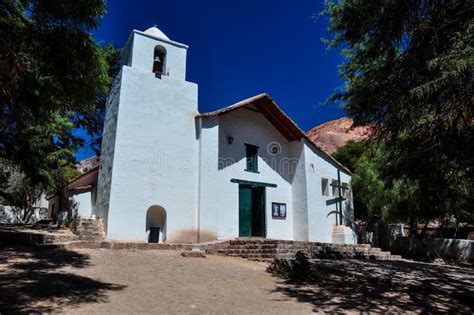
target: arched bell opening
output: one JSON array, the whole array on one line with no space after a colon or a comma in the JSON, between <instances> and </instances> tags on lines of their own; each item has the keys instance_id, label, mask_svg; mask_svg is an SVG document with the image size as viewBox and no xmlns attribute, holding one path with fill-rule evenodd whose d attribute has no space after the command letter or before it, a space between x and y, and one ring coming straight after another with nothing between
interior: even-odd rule
<instances>
[{"instance_id":1,"label":"arched bell opening","mask_svg":"<svg viewBox=\"0 0 474 315\"><path fill-rule=\"evenodd\" d=\"M153 72L158 75L165 75L166 57L166 50L163 46L159 45L157 45L154 50L153 67Z\"/></svg>"},{"instance_id":2,"label":"arched bell opening","mask_svg":"<svg viewBox=\"0 0 474 315\"><path fill-rule=\"evenodd\" d=\"M164 208L158 205L154 205L149 207L146 214L146 225L147 241L150 243L162 243L166 241L166 212Z\"/></svg>"}]
</instances>

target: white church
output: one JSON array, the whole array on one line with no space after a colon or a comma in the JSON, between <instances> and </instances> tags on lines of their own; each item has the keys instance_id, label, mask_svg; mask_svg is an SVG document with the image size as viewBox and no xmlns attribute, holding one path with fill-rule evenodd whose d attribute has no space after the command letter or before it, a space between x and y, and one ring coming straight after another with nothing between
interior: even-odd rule
<instances>
[{"instance_id":1,"label":"white church","mask_svg":"<svg viewBox=\"0 0 474 315\"><path fill-rule=\"evenodd\" d=\"M155 26L143 32L134 29L122 51L121 60L122 66L108 98L100 162L100 167L90 171L89 177L95 179L88 189L78 189L75 198L88 201L80 205L81 216L103 219L107 239L114 240L177 243L205 242L243 237L257 237L286 240L346 243L356 243L349 171L328 154L319 149L267 94L260 94L213 112L203 113L198 112L198 84L186 81L186 57L188 46L171 40ZM85 180L87 173L78 180Z\"/></svg>"}]
</instances>

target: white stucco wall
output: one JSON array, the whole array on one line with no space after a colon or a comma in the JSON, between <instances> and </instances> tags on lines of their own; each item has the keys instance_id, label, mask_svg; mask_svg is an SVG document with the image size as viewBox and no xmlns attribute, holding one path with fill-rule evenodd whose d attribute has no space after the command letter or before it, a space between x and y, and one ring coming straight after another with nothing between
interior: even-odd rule
<instances>
[{"instance_id":1,"label":"white stucco wall","mask_svg":"<svg viewBox=\"0 0 474 315\"><path fill-rule=\"evenodd\" d=\"M295 240L304 241L309 241L308 222L308 208L307 185L306 179L307 177L307 167L305 158L304 141L300 141L294 149L294 156L298 158L298 163L292 183L292 206L294 210L293 235Z\"/></svg>"},{"instance_id":2,"label":"white stucco wall","mask_svg":"<svg viewBox=\"0 0 474 315\"><path fill-rule=\"evenodd\" d=\"M98 183L97 202L94 213L105 220L107 237L114 240L147 240L146 223L146 214L149 207L156 206L164 208L166 212L166 234L161 237L171 242L182 242L195 241L197 234L197 178L198 146L194 117L197 113L197 84L185 82L186 52L187 46L175 42L156 39L138 31L133 31L122 53L122 68L108 101L103 138L101 164ZM156 77L152 70L155 45L165 46L167 52L166 63L169 76Z\"/></svg>"},{"instance_id":3,"label":"white stucco wall","mask_svg":"<svg viewBox=\"0 0 474 315\"><path fill-rule=\"evenodd\" d=\"M323 196L322 192L321 179L325 178L329 179L329 185L334 178L337 181L337 168L331 163L309 143L305 143L305 160L307 165L306 180L308 207L309 240L319 242L332 242L332 228L336 223L336 218L335 214L329 215L330 211L336 211L336 205L326 205L326 201L335 198L332 193L332 187L329 186L329 196ZM350 176L341 170L341 182L350 184Z\"/></svg>"},{"instance_id":4,"label":"white stucco wall","mask_svg":"<svg viewBox=\"0 0 474 315\"><path fill-rule=\"evenodd\" d=\"M108 216L112 175L113 163L115 148L115 144L117 129L117 123L119 110L120 94L122 71L120 71L113 84L109 95L107 99L106 108L106 113L103 130L101 150L100 165L97 186L96 205L93 210L93 214L98 218L103 219L104 227L107 232Z\"/></svg>"},{"instance_id":5,"label":"white stucco wall","mask_svg":"<svg viewBox=\"0 0 474 315\"><path fill-rule=\"evenodd\" d=\"M267 238L288 239L293 239L293 211L291 183L293 179L293 169L295 165L293 156L297 142L288 142L274 126L261 114L245 109L240 109L231 113L216 118L211 122L208 118L204 118L204 127L201 132L201 175L200 198L201 228L216 233L215 223L217 214L217 235L219 239L239 237L239 184L230 182L233 178L243 180L276 184L276 188L266 187L266 234ZM254 145L259 147L258 173L245 171L246 165L245 143ZM271 213L271 202L287 203L287 219L273 219ZM281 146L281 153L272 157L267 151L267 145L271 142L278 142ZM229 136L233 137L233 143L229 144L227 140Z\"/></svg>"},{"instance_id":6,"label":"white stucco wall","mask_svg":"<svg viewBox=\"0 0 474 315\"><path fill-rule=\"evenodd\" d=\"M232 198L232 193L227 192L220 189L222 182L225 178L221 179L218 173L219 145L219 129L217 117L212 117L201 120L201 119L196 120L199 132L199 198L199 220L198 224L199 228L200 242L218 239L219 233L219 220L224 220L220 209L228 207L221 202Z\"/></svg>"},{"instance_id":7,"label":"white stucco wall","mask_svg":"<svg viewBox=\"0 0 474 315\"><path fill-rule=\"evenodd\" d=\"M323 196L321 190L321 178L328 178L329 182L337 179L337 169L333 163L305 140L288 142L270 122L261 114L245 109L240 109L234 112L217 117L204 118L200 123L200 172L199 203L200 215L199 224L202 235L202 241L210 238L227 239L239 236L239 184L230 182L232 178L257 182L276 184L276 188L266 187L266 225L268 238L301 240L306 241L332 242L332 229L336 219L334 214L328 215L330 211L335 210L335 205L326 206L326 201L335 198L330 187L328 196ZM246 172L245 143L259 146L259 173ZM271 218L271 202L282 202L287 204L287 216L285 220ZM281 145L282 151L276 156L271 156L267 151L268 143L275 142ZM350 184L350 176L341 170L341 181ZM228 136L233 138L232 145L227 142ZM352 206L352 200L347 202ZM346 220L348 224L354 221Z\"/></svg>"},{"instance_id":8,"label":"white stucco wall","mask_svg":"<svg viewBox=\"0 0 474 315\"><path fill-rule=\"evenodd\" d=\"M149 207L155 205L163 207L167 213L167 237L168 241L191 241L196 238L197 212L197 158L198 143L195 134L194 116L197 112L197 85L168 77L156 78L153 73L125 66L122 70L122 79L112 175L107 236L111 239L146 240L145 224L146 212Z\"/></svg>"},{"instance_id":9,"label":"white stucco wall","mask_svg":"<svg viewBox=\"0 0 474 315\"><path fill-rule=\"evenodd\" d=\"M304 240L330 242L332 226L335 222L335 216L326 216L335 206L326 206L326 200L334 198L331 194L326 197L321 195L321 178L337 179L336 166L304 140L290 142L260 113L244 108L219 116L195 119L197 112L197 85L185 81L187 46L170 41L157 39L134 30L122 54L123 66L108 99L102 146L102 152L97 194L90 195L92 213L104 219L108 239L147 241L146 213L150 207L164 208L166 222L160 222L163 234L159 239L171 242L188 242L235 238L239 236L239 184L230 181L234 179L273 184L277 187L266 187L266 238ZM162 45L167 51L166 65L169 76L156 77L152 70L155 45ZM246 171L246 144L258 146L258 173ZM271 211L272 202L286 203L287 217L283 219L273 219ZM270 143L276 143L281 149L277 155L272 155L268 149ZM341 181L349 183L351 177L341 171ZM228 144L228 137L233 137L233 142Z\"/></svg>"},{"instance_id":10,"label":"white stucco wall","mask_svg":"<svg viewBox=\"0 0 474 315\"><path fill-rule=\"evenodd\" d=\"M165 70L169 77L181 80L185 80L186 76L186 62L187 46L169 41L160 40L146 35L146 34L135 30L133 33L132 46L131 44L132 53L124 53L123 57L130 59L129 65L133 68L152 73L155 46L160 45L166 49L166 53Z\"/></svg>"},{"instance_id":11,"label":"white stucco wall","mask_svg":"<svg viewBox=\"0 0 474 315\"><path fill-rule=\"evenodd\" d=\"M92 193L90 192L86 192L72 196L73 199L77 204L78 215L83 218L88 218L91 216L92 212Z\"/></svg>"}]
</instances>

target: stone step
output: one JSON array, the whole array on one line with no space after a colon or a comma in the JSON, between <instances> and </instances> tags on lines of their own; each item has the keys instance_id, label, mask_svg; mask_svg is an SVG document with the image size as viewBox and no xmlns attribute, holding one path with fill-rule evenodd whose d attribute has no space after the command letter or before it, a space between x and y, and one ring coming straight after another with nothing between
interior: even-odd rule
<instances>
[{"instance_id":1,"label":"stone step","mask_svg":"<svg viewBox=\"0 0 474 315\"><path fill-rule=\"evenodd\" d=\"M90 224L79 224L78 223L77 228L102 228L103 226L104 225Z\"/></svg>"},{"instance_id":2,"label":"stone step","mask_svg":"<svg viewBox=\"0 0 474 315\"><path fill-rule=\"evenodd\" d=\"M104 235L104 232L102 231L91 231L87 230L85 231L76 231L77 236L78 235L87 235L85 234L92 235Z\"/></svg>"},{"instance_id":3,"label":"stone step","mask_svg":"<svg viewBox=\"0 0 474 315\"><path fill-rule=\"evenodd\" d=\"M229 245L228 248L237 249L275 249L278 247L274 244L249 244L247 245Z\"/></svg>"},{"instance_id":4,"label":"stone step","mask_svg":"<svg viewBox=\"0 0 474 315\"><path fill-rule=\"evenodd\" d=\"M312 258L339 259L354 259L375 260L402 259L398 255L393 255L389 252L385 252L376 247L372 247L368 244L339 244L297 241L275 240L244 238L231 240L217 248L210 251L220 255L225 255L233 257L241 257L253 260L267 261L276 257L293 259L297 253L301 251L305 252Z\"/></svg>"},{"instance_id":5,"label":"stone step","mask_svg":"<svg viewBox=\"0 0 474 315\"><path fill-rule=\"evenodd\" d=\"M94 240L99 241L105 239L105 235L103 223L101 219L86 219L82 218L78 221L76 229L74 233L76 234L79 240L92 241Z\"/></svg>"},{"instance_id":6,"label":"stone step","mask_svg":"<svg viewBox=\"0 0 474 315\"><path fill-rule=\"evenodd\" d=\"M76 234L79 235L87 235L91 236L92 235L101 236L105 234L106 233L102 232L96 231L98 232L90 231L81 231L83 232Z\"/></svg>"},{"instance_id":7,"label":"stone step","mask_svg":"<svg viewBox=\"0 0 474 315\"><path fill-rule=\"evenodd\" d=\"M279 249L279 247L276 251L279 253L295 253L295 254L300 251L307 252L312 252L316 251L320 252L318 250L304 249L290 249L292 248L284 249Z\"/></svg>"},{"instance_id":8,"label":"stone step","mask_svg":"<svg viewBox=\"0 0 474 315\"><path fill-rule=\"evenodd\" d=\"M93 236L83 236L79 237L79 240L84 241L94 241L98 239L97 237Z\"/></svg>"},{"instance_id":9,"label":"stone step","mask_svg":"<svg viewBox=\"0 0 474 315\"><path fill-rule=\"evenodd\" d=\"M254 249L248 250L230 249L221 249L217 250L218 253L229 254L246 254L263 253L261 254L271 253L275 254L277 253L276 249L270 250L272 249Z\"/></svg>"},{"instance_id":10,"label":"stone step","mask_svg":"<svg viewBox=\"0 0 474 315\"><path fill-rule=\"evenodd\" d=\"M253 261L261 262L270 263L274 261L274 258L247 258L248 260Z\"/></svg>"},{"instance_id":11,"label":"stone step","mask_svg":"<svg viewBox=\"0 0 474 315\"><path fill-rule=\"evenodd\" d=\"M259 258L270 258L272 259L276 257L276 254L228 254L227 256L233 257L250 258L258 259Z\"/></svg>"},{"instance_id":12,"label":"stone step","mask_svg":"<svg viewBox=\"0 0 474 315\"><path fill-rule=\"evenodd\" d=\"M229 241L229 245L240 245L257 244L262 244L264 243L263 240L250 240L240 239L237 239ZM266 244L268 244L267 242Z\"/></svg>"},{"instance_id":13,"label":"stone step","mask_svg":"<svg viewBox=\"0 0 474 315\"><path fill-rule=\"evenodd\" d=\"M76 228L76 231L103 231L103 228L95 227L86 228L82 227L78 227L80 228Z\"/></svg>"},{"instance_id":14,"label":"stone step","mask_svg":"<svg viewBox=\"0 0 474 315\"><path fill-rule=\"evenodd\" d=\"M371 253L369 256L370 259L387 258L389 258L391 256L390 252L382 252L378 253Z\"/></svg>"}]
</instances>

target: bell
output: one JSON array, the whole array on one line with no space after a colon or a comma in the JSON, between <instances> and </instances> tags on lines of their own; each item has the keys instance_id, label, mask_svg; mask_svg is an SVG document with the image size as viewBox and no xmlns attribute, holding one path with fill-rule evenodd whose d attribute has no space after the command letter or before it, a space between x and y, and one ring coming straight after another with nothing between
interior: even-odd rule
<instances>
[{"instance_id":1,"label":"bell","mask_svg":"<svg viewBox=\"0 0 474 315\"><path fill-rule=\"evenodd\" d=\"M156 73L161 74L163 70L163 67L162 62L160 56L156 56L154 57L153 68L153 72Z\"/></svg>"}]
</instances>

